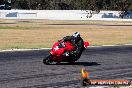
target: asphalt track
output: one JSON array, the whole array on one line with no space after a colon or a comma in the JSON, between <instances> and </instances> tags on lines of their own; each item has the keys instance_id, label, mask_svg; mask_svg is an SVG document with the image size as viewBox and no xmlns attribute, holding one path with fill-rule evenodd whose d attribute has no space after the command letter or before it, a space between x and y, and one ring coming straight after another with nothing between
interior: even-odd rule
<instances>
[{"instance_id":1,"label":"asphalt track","mask_svg":"<svg viewBox=\"0 0 132 88\"><path fill-rule=\"evenodd\" d=\"M84 65L85 69L89 72L89 78L92 79L127 79L132 80L132 46L128 45L124 46L117 46L97 47L91 47L85 50L82 55L79 61L77 62L73 65L69 65L65 63L59 64L48 65L44 65L42 61L45 56L49 53L49 50L41 50L27 51L7 52L0 52L0 88L79 88L81 87L79 78L81 77L81 69Z\"/></svg>"}]
</instances>

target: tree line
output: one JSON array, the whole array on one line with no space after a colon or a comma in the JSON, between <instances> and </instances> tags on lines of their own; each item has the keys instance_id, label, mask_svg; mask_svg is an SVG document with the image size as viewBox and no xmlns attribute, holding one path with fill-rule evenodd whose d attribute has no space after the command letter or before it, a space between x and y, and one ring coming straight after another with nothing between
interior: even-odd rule
<instances>
[{"instance_id":1,"label":"tree line","mask_svg":"<svg viewBox=\"0 0 132 88\"><path fill-rule=\"evenodd\" d=\"M97 10L95 11L102 10L121 10L119 11L128 10L132 10L132 0L12 0L12 8L15 9L24 9L39 10Z\"/></svg>"}]
</instances>

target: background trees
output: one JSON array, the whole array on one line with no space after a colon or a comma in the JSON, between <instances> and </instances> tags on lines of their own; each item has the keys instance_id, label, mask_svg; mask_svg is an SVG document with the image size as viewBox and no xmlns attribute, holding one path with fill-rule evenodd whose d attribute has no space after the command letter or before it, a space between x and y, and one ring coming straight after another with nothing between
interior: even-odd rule
<instances>
[{"instance_id":1,"label":"background trees","mask_svg":"<svg viewBox=\"0 0 132 88\"><path fill-rule=\"evenodd\" d=\"M29 9L38 10L36 9L43 10L82 10L80 9L87 10L122 10L120 11L125 10L132 10L132 0L12 0L12 8L15 9Z\"/></svg>"}]
</instances>

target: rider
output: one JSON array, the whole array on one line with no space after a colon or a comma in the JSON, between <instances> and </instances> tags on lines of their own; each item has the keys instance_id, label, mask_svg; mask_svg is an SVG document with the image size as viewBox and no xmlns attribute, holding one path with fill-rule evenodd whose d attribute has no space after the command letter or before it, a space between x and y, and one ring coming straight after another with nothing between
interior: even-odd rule
<instances>
[{"instance_id":1,"label":"rider","mask_svg":"<svg viewBox=\"0 0 132 88\"><path fill-rule=\"evenodd\" d=\"M67 41L71 42L72 45L76 47L76 48L72 53L71 51L72 55L74 55L77 59L80 58L81 55L84 49L84 42L82 38L80 37L80 33L79 32L75 32L71 35L73 36L67 36L62 39L62 41L67 42Z\"/></svg>"}]
</instances>

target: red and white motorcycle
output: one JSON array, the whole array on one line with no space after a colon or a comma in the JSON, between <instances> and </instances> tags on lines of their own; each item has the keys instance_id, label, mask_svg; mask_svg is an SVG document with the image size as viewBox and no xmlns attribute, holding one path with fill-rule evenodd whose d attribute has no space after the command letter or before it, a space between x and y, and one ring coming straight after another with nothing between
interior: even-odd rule
<instances>
[{"instance_id":1,"label":"red and white motorcycle","mask_svg":"<svg viewBox=\"0 0 132 88\"><path fill-rule=\"evenodd\" d=\"M64 62L73 63L79 59L75 59L74 56L73 58L71 54L65 52L73 52L71 51L75 50L76 46L75 48L70 42L62 42L61 40L57 42L56 42L53 46L50 52L50 54L43 59L43 63L46 64L52 64L52 62L58 62L56 63L60 62ZM84 42L84 49L86 49L89 45L89 43L88 42ZM65 56L62 54L66 53Z\"/></svg>"}]
</instances>

